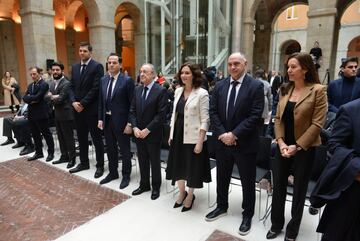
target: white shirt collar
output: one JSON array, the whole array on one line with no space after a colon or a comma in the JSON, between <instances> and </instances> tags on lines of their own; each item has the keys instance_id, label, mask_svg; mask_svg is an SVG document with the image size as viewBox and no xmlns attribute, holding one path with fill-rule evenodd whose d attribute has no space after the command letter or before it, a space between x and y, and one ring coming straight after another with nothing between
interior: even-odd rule
<instances>
[{"instance_id":1,"label":"white shirt collar","mask_svg":"<svg viewBox=\"0 0 360 241\"><path fill-rule=\"evenodd\" d=\"M238 84L242 84L244 78L246 74L245 71L242 76L239 77L239 79L235 80L230 76L230 84L234 81L236 81L240 83Z\"/></svg>"},{"instance_id":2,"label":"white shirt collar","mask_svg":"<svg viewBox=\"0 0 360 241\"><path fill-rule=\"evenodd\" d=\"M83 64L88 65L91 60L91 58L90 58L85 62L81 61L81 65L85 65Z\"/></svg>"}]
</instances>

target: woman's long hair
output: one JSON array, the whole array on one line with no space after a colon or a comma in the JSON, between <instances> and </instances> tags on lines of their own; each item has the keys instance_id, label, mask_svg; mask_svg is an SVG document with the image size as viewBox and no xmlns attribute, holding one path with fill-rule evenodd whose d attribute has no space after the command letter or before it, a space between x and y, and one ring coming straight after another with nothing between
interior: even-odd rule
<instances>
[{"instance_id":1,"label":"woman's long hair","mask_svg":"<svg viewBox=\"0 0 360 241\"><path fill-rule=\"evenodd\" d=\"M305 80L304 78L305 83L321 84L317 73L316 70L315 64L313 63L312 58L308 53L301 52L297 52L290 55L287 61L287 65L289 61L289 60L293 58L297 59L302 69L307 70L305 74ZM280 87L280 92L282 96L286 95L289 91L294 85L294 82L290 81L288 83L284 84ZM286 75L285 73L286 78L289 78L287 71L286 70Z\"/></svg>"}]
</instances>

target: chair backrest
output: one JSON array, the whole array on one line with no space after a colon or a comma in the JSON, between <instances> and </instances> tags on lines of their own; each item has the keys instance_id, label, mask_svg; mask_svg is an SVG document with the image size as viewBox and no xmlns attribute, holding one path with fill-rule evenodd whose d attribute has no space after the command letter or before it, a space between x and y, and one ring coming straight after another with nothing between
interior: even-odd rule
<instances>
[{"instance_id":1,"label":"chair backrest","mask_svg":"<svg viewBox=\"0 0 360 241\"><path fill-rule=\"evenodd\" d=\"M268 170L270 169L271 148L271 146L272 139L269 137L267 137L261 136L260 138L258 150L256 160L257 166Z\"/></svg>"}]
</instances>

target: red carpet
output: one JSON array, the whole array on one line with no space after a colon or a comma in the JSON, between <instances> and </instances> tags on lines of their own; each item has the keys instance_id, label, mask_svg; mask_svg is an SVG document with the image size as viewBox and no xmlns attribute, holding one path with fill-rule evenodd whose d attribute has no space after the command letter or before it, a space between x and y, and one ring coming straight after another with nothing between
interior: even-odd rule
<instances>
[{"instance_id":1,"label":"red carpet","mask_svg":"<svg viewBox=\"0 0 360 241\"><path fill-rule=\"evenodd\" d=\"M0 240L15 241L34 240L38 241L47 240L53 240L112 208L129 198L127 195L117 192L63 171L39 161L29 162L22 158L0 163L0 175L1 179L0 184Z\"/></svg>"}]
</instances>

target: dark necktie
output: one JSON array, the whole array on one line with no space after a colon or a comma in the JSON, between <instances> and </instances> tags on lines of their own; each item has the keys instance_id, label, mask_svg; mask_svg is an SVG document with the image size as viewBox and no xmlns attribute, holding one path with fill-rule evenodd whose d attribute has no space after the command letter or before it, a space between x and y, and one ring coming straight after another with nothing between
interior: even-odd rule
<instances>
[{"instance_id":1,"label":"dark necktie","mask_svg":"<svg viewBox=\"0 0 360 241\"><path fill-rule=\"evenodd\" d=\"M144 109L146 99L146 95L148 90L148 87L145 86L143 92L141 100L142 112Z\"/></svg>"},{"instance_id":2,"label":"dark necktie","mask_svg":"<svg viewBox=\"0 0 360 241\"><path fill-rule=\"evenodd\" d=\"M85 72L86 68L87 65L85 64L80 65L82 66L80 74L80 78L82 79Z\"/></svg>"},{"instance_id":3,"label":"dark necktie","mask_svg":"<svg viewBox=\"0 0 360 241\"><path fill-rule=\"evenodd\" d=\"M106 112L109 112L111 109L111 105L112 89L114 88L112 88L114 80L114 77L111 77L111 79L109 83L108 88L106 99L105 106Z\"/></svg>"},{"instance_id":4,"label":"dark necktie","mask_svg":"<svg viewBox=\"0 0 360 241\"><path fill-rule=\"evenodd\" d=\"M232 83L232 87L228 103L227 114L227 120L229 120L230 121L234 113L235 109L235 105L236 99L235 101L236 93L236 86L240 83L237 81L233 81Z\"/></svg>"}]
</instances>

